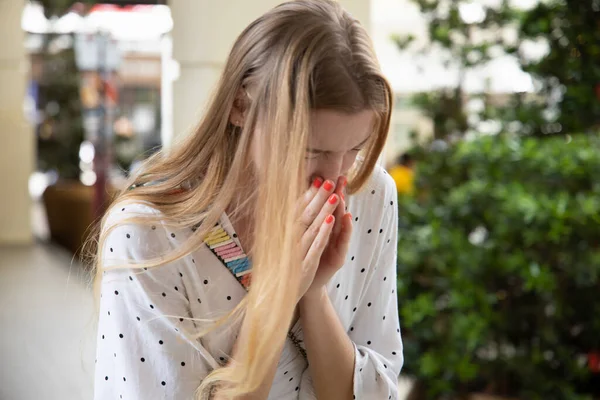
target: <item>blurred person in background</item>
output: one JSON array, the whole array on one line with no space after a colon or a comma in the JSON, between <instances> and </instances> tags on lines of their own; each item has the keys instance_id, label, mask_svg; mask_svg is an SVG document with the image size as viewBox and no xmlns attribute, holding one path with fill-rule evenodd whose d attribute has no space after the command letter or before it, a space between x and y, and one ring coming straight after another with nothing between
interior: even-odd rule
<instances>
[{"instance_id":1,"label":"blurred person in background","mask_svg":"<svg viewBox=\"0 0 600 400\"><path fill-rule=\"evenodd\" d=\"M376 164L388 135L392 90L381 72L366 30L334 0L301 0L280 5L251 23L234 43L216 92L196 130L168 152L160 151L141 164L102 220L95 262L95 289L100 301L94 399L188 399L193 398L234 399L398 399L397 380L403 361L396 292L397 205L393 180Z\"/></svg>"},{"instance_id":2,"label":"blurred person in background","mask_svg":"<svg viewBox=\"0 0 600 400\"><path fill-rule=\"evenodd\" d=\"M398 193L404 195L412 195L414 192L414 160L410 154L406 153L399 155L395 164L388 171L395 182Z\"/></svg>"}]
</instances>

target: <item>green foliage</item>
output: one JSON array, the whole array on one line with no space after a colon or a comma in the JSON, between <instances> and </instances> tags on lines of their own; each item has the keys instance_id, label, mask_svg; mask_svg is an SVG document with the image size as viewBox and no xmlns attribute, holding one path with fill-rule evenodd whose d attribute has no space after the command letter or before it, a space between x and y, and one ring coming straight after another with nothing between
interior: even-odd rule
<instances>
[{"instance_id":1,"label":"green foliage","mask_svg":"<svg viewBox=\"0 0 600 400\"><path fill-rule=\"evenodd\" d=\"M426 391L428 399L455 398L477 390L527 400L588 399L600 386L587 367L586 355L600 348L600 181L600 137L579 135L543 139L505 136L487 137L454 145L442 152L417 151L417 198L400 198L398 274L399 307L405 345L405 371L417 377Z\"/></svg>"},{"instance_id":2,"label":"green foliage","mask_svg":"<svg viewBox=\"0 0 600 400\"><path fill-rule=\"evenodd\" d=\"M514 55L522 69L533 77L539 90L535 96L527 96L523 93L514 94L506 104L493 103L485 93L470 93L468 98L481 98L485 104L484 110L477 113L480 120L500 121L503 131L536 136L569 132L589 133L600 129L600 30L598 24L600 17L600 0L554 0L542 1L534 8L526 11L515 8L509 0L503 0L494 6L469 0L412 0L420 9L428 24L428 41L422 48L416 49L417 54L432 53L442 57L444 66L458 68L459 78L456 85L430 94L419 94L414 104L433 119L435 127L434 136L437 140L462 137L465 133L477 131L477 127L468 123L464 104L467 99L463 87L465 74L474 68L483 66L491 60L503 55ZM549 52L539 60L529 60L525 48L532 42L549 44ZM468 7L474 4L481 4L484 15L466 21L461 14L461 7ZM396 36L392 38L402 52L410 49L414 36ZM516 40L505 32L516 31Z\"/></svg>"}]
</instances>

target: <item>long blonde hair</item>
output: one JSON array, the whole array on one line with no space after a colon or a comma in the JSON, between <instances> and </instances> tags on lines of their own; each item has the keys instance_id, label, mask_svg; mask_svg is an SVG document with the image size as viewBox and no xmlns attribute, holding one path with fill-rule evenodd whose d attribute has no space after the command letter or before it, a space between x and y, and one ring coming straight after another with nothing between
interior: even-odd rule
<instances>
[{"instance_id":1,"label":"long blonde hair","mask_svg":"<svg viewBox=\"0 0 600 400\"><path fill-rule=\"evenodd\" d=\"M160 211L160 216L131 218L121 223L154 224L159 217L176 227L198 227L187 241L169 254L128 267L158 267L184 257L203 245L203 239L232 201L236 190L246 180L252 141L256 139L264 157L254 173L258 186L253 214L252 283L247 296L233 311L216 322L215 326L244 317L248 328L247 341L235 362L215 370L202 381L198 394L205 397L212 387L222 388L221 394L232 397L255 391L267 374L269 366L278 355L276 351L286 338L298 295L301 270L301 261L294 242L295 206L306 185L304 166L311 111L322 108L350 113L372 109L377 115L373 136L349 175L348 193L353 194L362 187L371 174L385 143L390 122L392 94L389 84L382 75L369 37L359 22L332 0L299 0L279 5L250 24L238 37L230 53L220 80L203 118L195 129L168 152L160 152L147 159L139 173L129 179L126 187L136 186L134 190L123 190L113 203L144 202ZM95 259L95 288L97 298L103 271L102 252L106 238L116 226L106 227L106 214L102 221ZM245 93L250 87L252 95L243 99L244 123L242 129L230 123L230 115L240 93ZM254 137L258 126L261 134ZM176 192L182 185L186 190Z\"/></svg>"}]
</instances>

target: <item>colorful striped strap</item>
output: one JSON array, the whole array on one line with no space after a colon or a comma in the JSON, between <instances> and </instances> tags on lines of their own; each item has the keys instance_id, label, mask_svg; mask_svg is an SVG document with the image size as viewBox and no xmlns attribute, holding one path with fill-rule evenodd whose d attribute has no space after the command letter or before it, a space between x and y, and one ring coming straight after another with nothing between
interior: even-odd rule
<instances>
[{"instance_id":1,"label":"colorful striped strap","mask_svg":"<svg viewBox=\"0 0 600 400\"><path fill-rule=\"evenodd\" d=\"M249 259L245 254L242 249L230 236L228 233L218 222L204 240L205 244L236 278L247 291L251 282L251 263Z\"/></svg>"}]
</instances>

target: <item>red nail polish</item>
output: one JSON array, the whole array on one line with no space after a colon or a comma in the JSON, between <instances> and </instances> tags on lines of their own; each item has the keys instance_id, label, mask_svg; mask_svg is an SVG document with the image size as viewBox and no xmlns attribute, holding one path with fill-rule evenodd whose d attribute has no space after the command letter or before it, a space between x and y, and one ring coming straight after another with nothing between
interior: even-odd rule
<instances>
[{"instance_id":1,"label":"red nail polish","mask_svg":"<svg viewBox=\"0 0 600 400\"><path fill-rule=\"evenodd\" d=\"M331 224L333 222L334 218L332 215L328 215L326 218L325 222L328 224Z\"/></svg>"},{"instance_id":2,"label":"red nail polish","mask_svg":"<svg viewBox=\"0 0 600 400\"><path fill-rule=\"evenodd\" d=\"M330 191L332 190L334 186L333 182L327 180L323 186L326 191Z\"/></svg>"},{"instance_id":3,"label":"red nail polish","mask_svg":"<svg viewBox=\"0 0 600 400\"><path fill-rule=\"evenodd\" d=\"M337 196L338 195L334 194L332 195L331 195L328 201L329 203L333 205L334 204L337 202Z\"/></svg>"},{"instance_id":4,"label":"red nail polish","mask_svg":"<svg viewBox=\"0 0 600 400\"><path fill-rule=\"evenodd\" d=\"M346 187L347 183L347 178L344 177L343 180L343 187Z\"/></svg>"},{"instance_id":5,"label":"red nail polish","mask_svg":"<svg viewBox=\"0 0 600 400\"><path fill-rule=\"evenodd\" d=\"M313 183L313 186L317 188L320 188L323 182L323 180L321 178L317 177L317 179L316 177Z\"/></svg>"},{"instance_id":6,"label":"red nail polish","mask_svg":"<svg viewBox=\"0 0 600 400\"><path fill-rule=\"evenodd\" d=\"M341 193L341 199L345 201L345 197L343 193Z\"/></svg>"}]
</instances>

